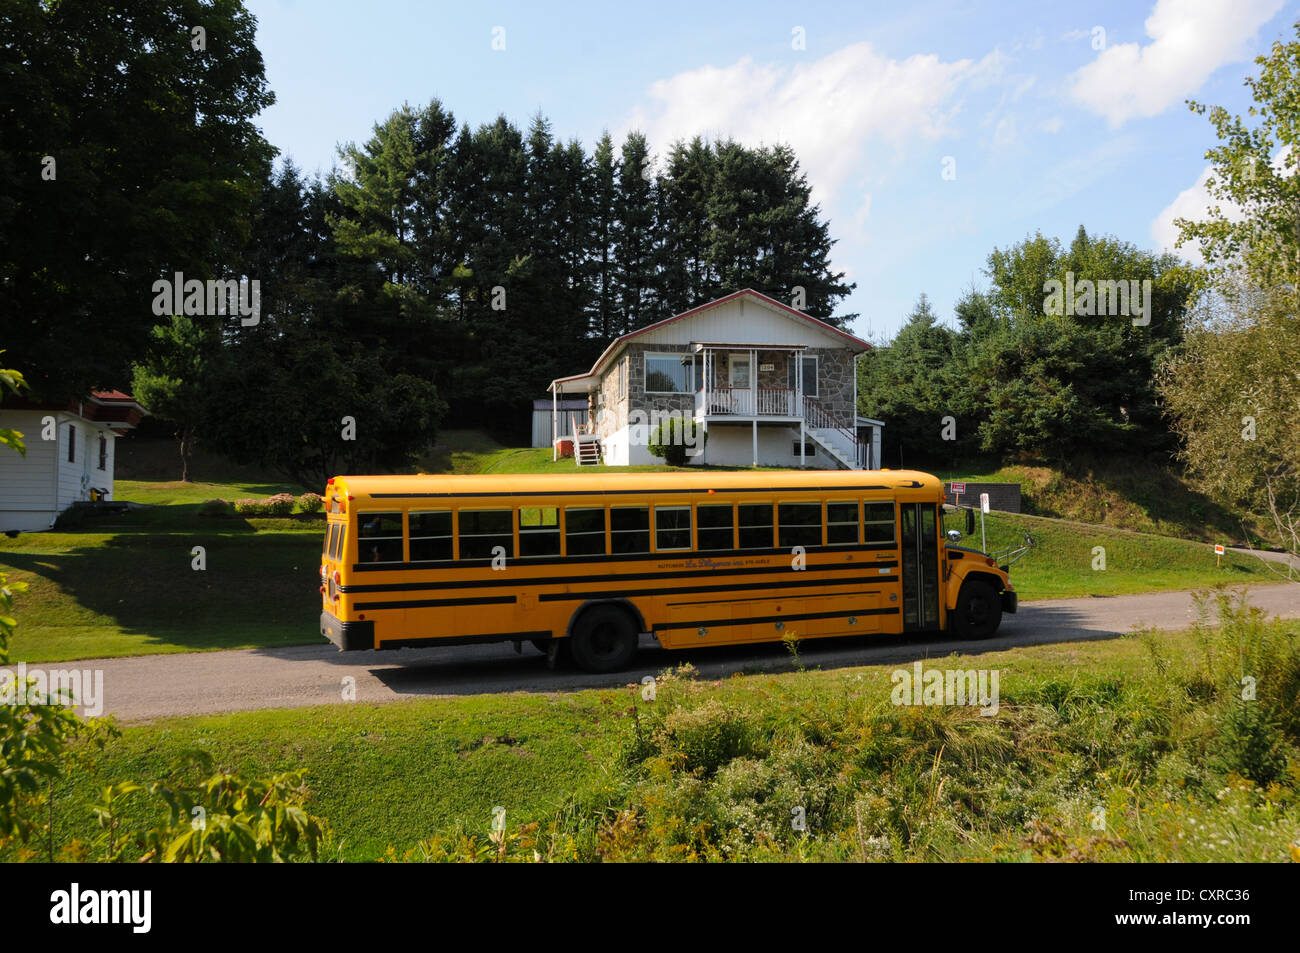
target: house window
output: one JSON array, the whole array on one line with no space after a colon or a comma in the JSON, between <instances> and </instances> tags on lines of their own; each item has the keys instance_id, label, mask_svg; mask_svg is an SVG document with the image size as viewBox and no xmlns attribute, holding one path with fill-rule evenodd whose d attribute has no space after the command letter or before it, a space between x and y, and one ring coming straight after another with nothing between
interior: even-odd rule
<instances>
[{"instance_id":1,"label":"house window","mask_svg":"<svg viewBox=\"0 0 1300 953\"><path fill-rule=\"evenodd\" d=\"M807 457L811 457L815 456L815 444L807 441L804 445L804 450ZM796 457L800 456L800 445L798 441L792 442L792 455Z\"/></svg>"},{"instance_id":2,"label":"house window","mask_svg":"<svg viewBox=\"0 0 1300 953\"><path fill-rule=\"evenodd\" d=\"M645 390L649 393L692 393L694 389L694 372L693 356L685 354L660 354L646 353L645 358Z\"/></svg>"},{"instance_id":3,"label":"house window","mask_svg":"<svg viewBox=\"0 0 1300 953\"><path fill-rule=\"evenodd\" d=\"M76 433L76 429L74 424L69 424L68 429L68 450L67 461L70 463L75 463Z\"/></svg>"},{"instance_id":4,"label":"house window","mask_svg":"<svg viewBox=\"0 0 1300 953\"><path fill-rule=\"evenodd\" d=\"M818 394L818 360L816 356L801 355L787 363L788 375L788 386L791 390L796 388L796 360L802 361L803 385L802 395L816 398Z\"/></svg>"},{"instance_id":5,"label":"house window","mask_svg":"<svg viewBox=\"0 0 1300 953\"><path fill-rule=\"evenodd\" d=\"M623 399L627 397L628 389L628 359L624 358L619 362L617 370L617 395L619 399Z\"/></svg>"},{"instance_id":6,"label":"house window","mask_svg":"<svg viewBox=\"0 0 1300 953\"><path fill-rule=\"evenodd\" d=\"M101 471L106 471L108 448L107 438L103 435L99 435L98 469Z\"/></svg>"}]
</instances>

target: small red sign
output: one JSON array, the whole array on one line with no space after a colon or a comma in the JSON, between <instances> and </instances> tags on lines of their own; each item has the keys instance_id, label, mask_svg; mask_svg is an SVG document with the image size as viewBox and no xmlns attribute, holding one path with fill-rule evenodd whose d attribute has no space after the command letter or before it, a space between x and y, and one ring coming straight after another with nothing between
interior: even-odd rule
<instances>
[{"instance_id":1,"label":"small red sign","mask_svg":"<svg viewBox=\"0 0 1300 953\"><path fill-rule=\"evenodd\" d=\"M961 494L966 492L966 486L965 482L954 482L949 485L952 493L957 494Z\"/></svg>"},{"instance_id":2,"label":"small red sign","mask_svg":"<svg viewBox=\"0 0 1300 953\"><path fill-rule=\"evenodd\" d=\"M1215 555L1222 555L1225 553L1225 549L1224 545L1220 544L1216 544L1214 547Z\"/></svg>"}]
</instances>

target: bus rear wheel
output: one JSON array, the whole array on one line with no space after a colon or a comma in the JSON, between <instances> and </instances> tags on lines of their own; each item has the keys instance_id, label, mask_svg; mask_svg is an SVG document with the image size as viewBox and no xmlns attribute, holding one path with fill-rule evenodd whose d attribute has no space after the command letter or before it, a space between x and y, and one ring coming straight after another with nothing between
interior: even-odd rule
<instances>
[{"instance_id":1,"label":"bus rear wheel","mask_svg":"<svg viewBox=\"0 0 1300 953\"><path fill-rule=\"evenodd\" d=\"M575 624L568 640L571 658L584 671L605 673L621 670L630 665L637 651L639 636L636 625L628 613L615 605L597 605L585 610Z\"/></svg>"},{"instance_id":2,"label":"bus rear wheel","mask_svg":"<svg viewBox=\"0 0 1300 953\"><path fill-rule=\"evenodd\" d=\"M999 627L1002 613L1000 596L993 586L981 580L968 580L961 588L955 612L954 634L971 639L983 639L991 637Z\"/></svg>"}]
</instances>

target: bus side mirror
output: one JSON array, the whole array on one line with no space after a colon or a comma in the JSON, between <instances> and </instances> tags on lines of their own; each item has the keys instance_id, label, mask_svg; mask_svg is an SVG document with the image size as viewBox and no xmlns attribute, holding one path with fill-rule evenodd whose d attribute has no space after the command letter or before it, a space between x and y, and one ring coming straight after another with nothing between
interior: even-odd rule
<instances>
[{"instance_id":1,"label":"bus side mirror","mask_svg":"<svg viewBox=\"0 0 1300 953\"><path fill-rule=\"evenodd\" d=\"M973 536L975 529L975 514L973 509L966 509L966 536Z\"/></svg>"}]
</instances>

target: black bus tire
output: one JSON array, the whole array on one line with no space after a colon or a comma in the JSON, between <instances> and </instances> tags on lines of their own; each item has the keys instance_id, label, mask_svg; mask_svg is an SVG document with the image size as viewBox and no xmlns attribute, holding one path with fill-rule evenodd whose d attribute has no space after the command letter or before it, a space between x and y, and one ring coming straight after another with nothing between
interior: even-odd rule
<instances>
[{"instance_id":1,"label":"black bus tire","mask_svg":"<svg viewBox=\"0 0 1300 953\"><path fill-rule=\"evenodd\" d=\"M615 605L596 605L585 610L574 625L567 641L572 660L584 671L601 673L618 671L628 667L636 655L639 638L638 627L627 611Z\"/></svg>"},{"instance_id":2,"label":"black bus tire","mask_svg":"<svg viewBox=\"0 0 1300 953\"><path fill-rule=\"evenodd\" d=\"M991 637L997 630L1000 624L1002 611L1000 595L991 584L980 580L968 580L963 585L959 594L952 628L953 634L970 639L985 639Z\"/></svg>"}]
</instances>

